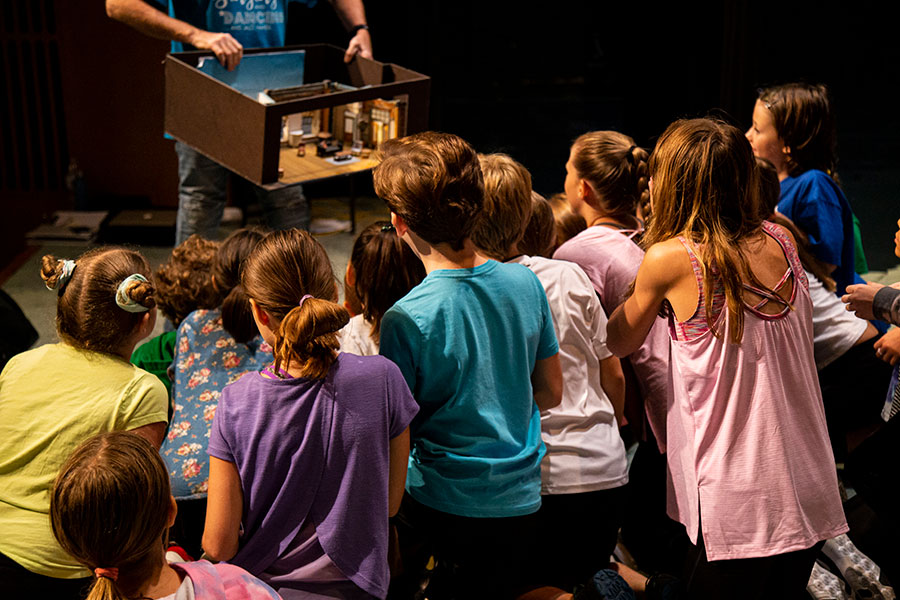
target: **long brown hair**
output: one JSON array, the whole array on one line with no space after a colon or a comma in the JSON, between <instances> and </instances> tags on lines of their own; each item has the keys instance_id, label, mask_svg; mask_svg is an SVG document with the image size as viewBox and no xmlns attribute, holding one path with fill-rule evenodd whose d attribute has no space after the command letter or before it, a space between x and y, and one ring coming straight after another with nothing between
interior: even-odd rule
<instances>
[{"instance_id":1,"label":"long brown hair","mask_svg":"<svg viewBox=\"0 0 900 600\"><path fill-rule=\"evenodd\" d=\"M667 128L660 138L650 160L650 170L653 181L653 218L644 239L645 247L682 235L696 245L703 272L706 320L716 336L722 332L716 331L712 292L718 278L724 287L729 318L729 336L732 342L740 343L743 333L743 278L746 274L754 286L772 292L755 277L738 245L744 239L761 231L762 216L759 207L758 173L750 144L741 131L725 122L709 119L678 120Z\"/></svg>"},{"instance_id":2,"label":"long brown hair","mask_svg":"<svg viewBox=\"0 0 900 600\"><path fill-rule=\"evenodd\" d=\"M92 437L77 448L64 464L51 491L50 506L50 520L53 534L64 550L89 569L119 569L115 580L105 577L97 577L86 600L116 600L135 597L149 580L157 574L162 564L163 536L167 528L171 498L168 474L158 451L144 438L131 432L110 432Z\"/></svg>"},{"instance_id":3,"label":"long brown hair","mask_svg":"<svg viewBox=\"0 0 900 600\"><path fill-rule=\"evenodd\" d=\"M255 337L258 333L250 308L247 296L241 284L241 269L252 251L264 235L261 231L253 228L244 228L233 232L221 243L216 254L212 270L216 288L221 302L222 324L226 332L239 343L246 343Z\"/></svg>"},{"instance_id":4,"label":"long brown hair","mask_svg":"<svg viewBox=\"0 0 900 600\"><path fill-rule=\"evenodd\" d=\"M578 176L589 183L602 205L594 207L613 217L635 216L637 206L649 198L648 181L648 154L644 149L637 146L631 137L615 131L594 131L582 135L576 139L572 146L572 164Z\"/></svg>"},{"instance_id":5,"label":"long brown hair","mask_svg":"<svg viewBox=\"0 0 900 600\"><path fill-rule=\"evenodd\" d=\"M118 247L102 247L84 253L76 260L70 279L64 281L64 266L66 261L51 255L42 256L41 276L47 286L58 291L56 323L59 337L71 346L88 350L110 353L122 344L123 337L131 333L143 318L144 312L129 312L119 307L116 302L117 287L130 275L139 274L147 278L146 282L132 282L124 293L133 301L150 310L156 307L155 292L150 265L142 255L134 251Z\"/></svg>"},{"instance_id":6,"label":"long brown hair","mask_svg":"<svg viewBox=\"0 0 900 600\"><path fill-rule=\"evenodd\" d=\"M323 247L308 232L293 229L269 233L255 248L245 263L242 275L242 285L248 296L277 321L272 327L275 338L275 371L289 368L292 363L299 364L304 377L317 378L325 377L334 361L338 343L336 332L349 322L349 312L337 302L337 286L329 258Z\"/></svg>"},{"instance_id":7,"label":"long brown hair","mask_svg":"<svg viewBox=\"0 0 900 600\"><path fill-rule=\"evenodd\" d=\"M426 275L424 265L407 244L400 238L389 221L376 221L364 229L357 238L352 249L350 260L355 276L354 291L361 304L364 317L372 326L372 337L375 341L379 340L381 320L386 312L400 299L423 280Z\"/></svg>"}]
</instances>

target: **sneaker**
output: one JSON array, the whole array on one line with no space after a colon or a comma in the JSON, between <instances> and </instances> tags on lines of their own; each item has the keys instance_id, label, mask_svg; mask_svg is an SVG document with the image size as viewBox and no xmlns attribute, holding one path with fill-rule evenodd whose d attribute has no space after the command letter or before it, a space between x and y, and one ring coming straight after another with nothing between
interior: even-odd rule
<instances>
[{"instance_id":1,"label":"sneaker","mask_svg":"<svg viewBox=\"0 0 900 600\"><path fill-rule=\"evenodd\" d=\"M837 576L823 566L818 560L814 565L809 581L806 588L811 597L817 600L849 600L844 584Z\"/></svg>"},{"instance_id":2,"label":"sneaker","mask_svg":"<svg viewBox=\"0 0 900 600\"><path fill-rule=\"evenodd\" d=\"M892 587L884 585L880 580L881 569L867 556L860 551L845 533L827 541L822 551L834 564L841 573L845 581L849 584L852 598L862 600L894 600L896 596Z\"/></svg>"}]
</instances>

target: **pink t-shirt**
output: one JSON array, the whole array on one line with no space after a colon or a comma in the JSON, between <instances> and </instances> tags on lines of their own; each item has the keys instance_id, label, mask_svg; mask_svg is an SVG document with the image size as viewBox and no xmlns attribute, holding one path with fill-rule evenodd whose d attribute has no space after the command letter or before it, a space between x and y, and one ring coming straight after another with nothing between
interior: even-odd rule
<instances>
[{"instance_id":1,"label":"pink t-shirt","mask_svg":"<svg viewBox=\"0 0 900 600\"><path fill-rule=\"evenodd\" d=\"M588 228L559 247L552 258L573 262L579 265L588 276L608 317L626 299L630 285L634 280L645 253L625 232L599 225ZM666 424L669 348L666 322L660 318L656 322L642 345L628 357L636 375L648 420L661 452L666 452Z\"/></svg>"},{"instance_id":2,"label":"pink t-shirt","mask_svg":"<svg viewBox=\"0 0 900 600\"><path fill-rule=\"evenodd\" d=\"M691 541L695 543L701 527L708 560L760 557L801 550L847 531L813 355L812 310L807 281L793 245L780 229L766 222L763 229L781 243L790 266L791 306L775 316L764 314L745 306L742 343L728 342L728 310L720 311L717 326L723 337L716 337L709 329L688 340L672 339L671 370L672 407L667 418L668 433L669 515L684 524ZM703 311L702 279L698 276L699 295L698 310ZM673 316L672 331L678 331Z\"/></svg>"}]
</instances>

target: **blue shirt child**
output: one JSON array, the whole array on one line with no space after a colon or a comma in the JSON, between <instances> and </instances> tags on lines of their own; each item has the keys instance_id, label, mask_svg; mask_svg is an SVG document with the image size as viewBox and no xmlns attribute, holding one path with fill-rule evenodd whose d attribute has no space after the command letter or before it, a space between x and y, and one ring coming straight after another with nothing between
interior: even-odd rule
<instances>
[{"instance_id":1,"label":"blue shirt child","mask_svg":"<svg viewBox=\"0 0 900 600\"><path fill-rule=\"evenodd\" d=\"M387 312L381 324L380 353L398 365L421 409L410 427L412 444L406 490L416 501L439 511L469 517L510 517L534 513L540 506L540 463L545 451L541 438L539 411L534 401L531 376L536 361L552 357L559 351L546 294L534 273L521 265L490 261L471 269L435 270Z\"/></svg>"}]
</instances>

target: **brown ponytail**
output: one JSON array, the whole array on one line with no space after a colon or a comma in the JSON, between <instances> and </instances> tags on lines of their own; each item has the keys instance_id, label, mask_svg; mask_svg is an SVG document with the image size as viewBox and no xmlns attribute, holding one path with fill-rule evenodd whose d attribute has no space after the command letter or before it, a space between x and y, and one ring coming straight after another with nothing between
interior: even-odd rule
<instances>
[{"instance_id":1,"label":"brown ponytail","mask_svg":"<svg viewBox=\"0 0 900 600\"><path fill-rule=\"evenodd\" d=\"M57 289L63 270L63 266L64 260L58 258L52 255L43 255L41 262L41 276L45 284L48 289Z\"/></svg>"},{"instance_id":2,"label":"brown ponytail","mask_svg":"<svg viewBox=\"0 0 900 600\"><path fill-rule=\"evenodd\" d=\"M62 286L58 286L63 270L63 261L52 255L42 257L41 276L47 286L52 288L59 287L56 320L58 334L64 342L79 348L112 354L122 344L122 339L133 331L143 317L143 312L133 313L122 309L115 303L118 286L131 275L140 274L146 278L147 282L134 282L127 287L126 294L130 300L150 310L156 307L155 292L150 266L144 257L135 251L117 247L104 247L87 252L77 259L69 280Z\"/></svg>"},{"instance_id":3,"label":"brown ponytail","mask_svg":"<svg viewBox=\"0 0 900 600\"><path fill-rule=\"evenodd\" d=\"M323 247L305 231L292 229L269 233L256 247L247 260L242 273L242 285L248 296L276 321L270 325L275 336L275 371L286 370L293 364L299 366L304 377L321 378L327 374L333 363L339 345L336 332L346 325L350 317L346 309L337 303L337 285L329 259Z\"/></svg>"},{"instance_id":4,"label":"brown ponytail","mask_svg":"<svg viewBox=\"0 0 900 600\"><path fill-rule=\"evenodd\" d=\"M635 216L637 207L649 203L649 170L648 165L649 155L644 149L637 146L631 137L615 131L597 131L584 134L577 138L572 147L571 161L578 176L588 182L595 193L600 204L594 208L612 217Z\"/></svg>"}]
</instances>

